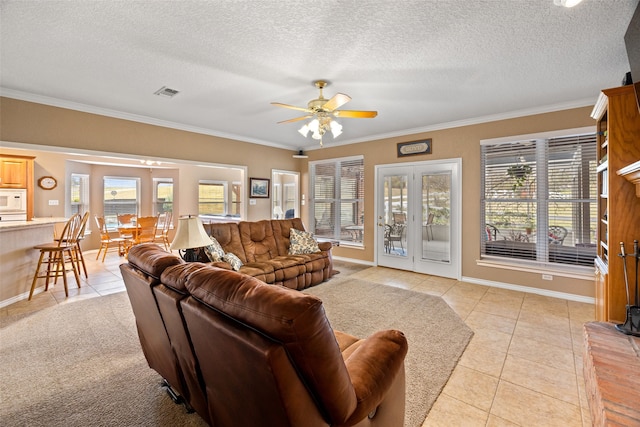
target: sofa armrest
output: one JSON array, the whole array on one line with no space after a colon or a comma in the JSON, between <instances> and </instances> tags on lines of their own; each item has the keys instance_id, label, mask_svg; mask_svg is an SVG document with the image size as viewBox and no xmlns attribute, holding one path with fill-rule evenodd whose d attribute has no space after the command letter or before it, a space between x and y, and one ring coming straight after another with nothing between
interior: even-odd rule
<instances>
[{"instance_id":1,"label":"sofa armrest","mask_svg":"<svg viewBox=\"0 0 640 427\"><path fill-rule=\"evenodd\" d=\"M332 243L330 242L318 242L318 246L321 251L330 251L332 247Z\"/></svg>"},{"instance_id":2,"label":"sofa armrest","mask_svg":"<svg viewBox=\"0 0 640 427\"><path fill-rule=\"evenodd\" d=\"M210 265L214 267L230 270L232 270L232 268L230 264L228 262L224 261L218 261L216 262L208 262L208 265Z\"/></svg>"},{"instance_id":3,"label":"sofa armrest","mask_svg":"<svg viewBox=\"0 0 640 427\"><path fill-rule=\"evenodd\" d=\"M395 330L387 330L377 332L361 342L358 348L344 361L353 385L358 403L356 408L344 426L356 424L370 413L382 402L398 373L404 366L404 360L408 350L408 346L406 338L402 332Z\"/></svg>"}]
</instances>

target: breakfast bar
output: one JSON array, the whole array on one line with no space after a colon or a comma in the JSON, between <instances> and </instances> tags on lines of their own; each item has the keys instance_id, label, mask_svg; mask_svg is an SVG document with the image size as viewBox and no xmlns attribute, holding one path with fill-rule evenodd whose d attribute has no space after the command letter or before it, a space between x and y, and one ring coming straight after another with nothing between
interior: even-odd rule
<instances>
[{"instance_id":1,"label":"breakfast bar","mask_svg":"<svg viewBox=\"0 0 640 427\"><path fill-rule=\"evenodd\" d=\"M34 246L53 241L55 224L65 222L66 218L37 218L30 221L12 221L0 222L0 308L23 299L27 299L40 252L34 249Z\"/></svg>"}]
</instances>

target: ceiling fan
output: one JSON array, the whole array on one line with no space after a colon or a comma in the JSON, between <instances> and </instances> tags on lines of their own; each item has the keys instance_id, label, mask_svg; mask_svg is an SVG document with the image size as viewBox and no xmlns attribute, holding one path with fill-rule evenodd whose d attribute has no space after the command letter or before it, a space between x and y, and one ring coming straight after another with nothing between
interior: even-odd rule
<instances>
[{"instance_id":1,"label":"ceiling fan","mask_svg":"<svg viewBox=\"0 0 640 427\"><path fill-rule=\"evenodd\" d=\"M278 122L279 123L289 123L308 119L312 119L309 123L305 124L299 131L303 136L307 137L308 133L312 131L312 138L319 140L322 147L322 136L330 129L334 138L338 136L342 133L342 126L332 118L373 118L377 116L377 111L343 110L337 110L352 99L346 94L338 93L329 99L324 98L323 94L323 90L329 83L323 80L318 80L313 82L315 86L319 89L319 97L308 102L307 107L299 107L276 102L270 104L281 107L306 112L306 115Z\"/></svg>"}]
</instances>

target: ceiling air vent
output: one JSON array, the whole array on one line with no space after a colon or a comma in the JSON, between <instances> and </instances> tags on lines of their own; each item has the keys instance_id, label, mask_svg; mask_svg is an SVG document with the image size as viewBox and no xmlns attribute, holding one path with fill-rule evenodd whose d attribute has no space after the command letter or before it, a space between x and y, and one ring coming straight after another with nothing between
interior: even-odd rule
<instances>
[{"instance_id":1,"label":"ceiling air vent","mask_svg":"<svg viewBox=\"0 0 640 427\"><path fill-rule=\"evenodd\" d=\"M162 96L170 98L178 94L179 92L178 90L172 89L165 86L154 92L155 95Z\"/></svg>"}]
</instances>

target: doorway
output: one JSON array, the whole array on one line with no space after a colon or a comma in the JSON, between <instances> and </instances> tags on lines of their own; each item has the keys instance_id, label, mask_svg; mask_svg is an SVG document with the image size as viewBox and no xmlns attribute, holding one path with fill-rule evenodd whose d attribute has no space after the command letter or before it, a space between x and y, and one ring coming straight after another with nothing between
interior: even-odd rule
<instances>
[{"instance_id":1,"label":"doorway","mask_svg":"<svg viewBox=\"0 0 640 427\"><path fill-rule=\"evenodd\" d=\"M299 173L297 172L272 169L271 188L272 200L271 213L273 219L289 219L300 216L298 195L299 193Z\"/></svg>"},{"instance_id":2,"label":"doorway","mask_svg":"<svg viewBox=\"0 0 640 427\"><path fill-rule=\"evenodd\" d=\"M376 230L376 256L378 265L457 279L461 277L460 265L461 251L461 213L461 159L442 160L395 165L376 166Z\"/></svg>"}]
</instances>

